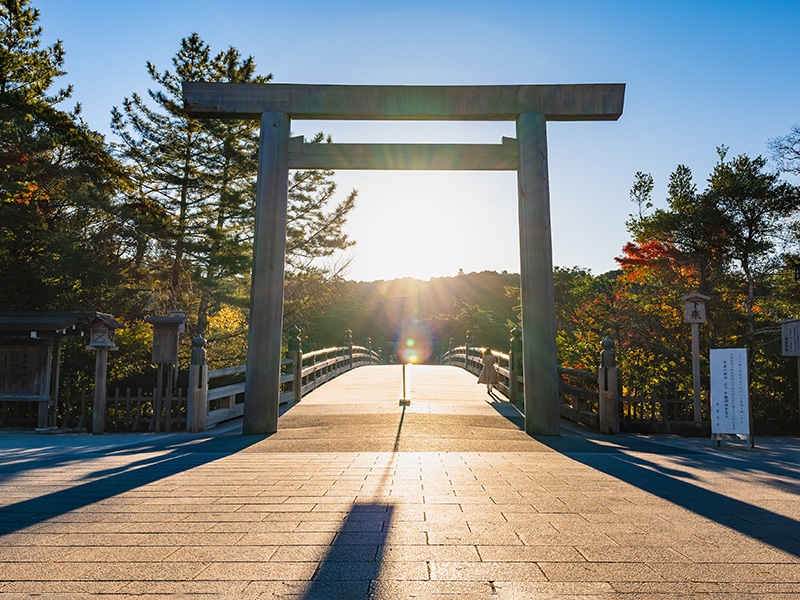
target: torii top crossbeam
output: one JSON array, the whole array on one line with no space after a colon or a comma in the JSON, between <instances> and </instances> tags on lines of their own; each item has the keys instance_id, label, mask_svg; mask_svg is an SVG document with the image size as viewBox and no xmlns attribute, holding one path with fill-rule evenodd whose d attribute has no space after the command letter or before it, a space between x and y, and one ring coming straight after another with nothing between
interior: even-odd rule
<instances>
[{"instance_id":1,"label":"torii top crossbeam","mask_svg":"<svg viewBox=\"0 0 800 600\"><path fill-rule=\"evenodd\" d=\"M264 112L279 112L299 120L446 120L513 121L522 113L541 113L547 121L576 121L617 120L622 114L625 84L511 85L469 86L409 86L274 84L230 84L199 82L183 82L185 111L192 118L260 118Z\"/></svg>"}]
</instances>

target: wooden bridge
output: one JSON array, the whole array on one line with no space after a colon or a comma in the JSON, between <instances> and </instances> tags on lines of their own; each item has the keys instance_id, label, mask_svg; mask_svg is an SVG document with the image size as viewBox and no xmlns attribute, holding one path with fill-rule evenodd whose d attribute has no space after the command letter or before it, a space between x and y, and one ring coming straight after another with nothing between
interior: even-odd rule
<instances>
[{"instance_id":1,"label":"wooden bridge","mask_svg":"<svg viewBox=\"0 0 800 600\"><path fill-rule=\"evenodd\" d=\"M293 416L311 414L317 419L336 418L344 413L398 415L399 398L413 399L407 414L413 420L419 413L504 417L506 426L526 428L522 401L525 385L522 369L520 331L513 330L509 355L494 351L499 381L491 396L485 395L485 388L476 386L476 377L481 371L484 348L475 346L469 331L466 346L455 347L452 343L440 358L442 365L406 365L405 392L403 386L403 368L399 365L381 365L380 356L370 347L353 345L351 336L346 336L346 345L303 354L297 341L290 340L290 348L282 362L281 391L280 403L284 408L302 403L302 408L293 410ZM677 397L644 400L619 396L612 341L605 339L598 372L559 366L560 415L606 433L619 433L622 418L629 430L670 431L670 425L680 426L690 423L684 419L690 412L691 399ZM214 382L236 374L244 374L245 366L207 371L204 350L193 358L189 376L189 391L187 401L188 431L197 432L244 414L245 381L214 387ZM346 373L345 383L337 378ZM374 419L368 425L377 425Z\"/></svg>"},{"instance_id":2,"label":"wooden bridge","mask_svg":"<svg viewBox=\"0 0 800 600\"><path fill-rule=\"evenodd\" d=\"M407 406L401 406L398 400L403 397L403 368L399 365L373 365L349 371L311 392L298 403L284 404L277 432L258 444L276 452L321 451L361 452L376 451L485 451L489 449L515 451L531 444L531 438L523 431L524 417L519 408L497 394L489 395L484 385L476 385L475 377L461 368L444 365L407 365L405 369Z\"/></svg>"}]
</instances>

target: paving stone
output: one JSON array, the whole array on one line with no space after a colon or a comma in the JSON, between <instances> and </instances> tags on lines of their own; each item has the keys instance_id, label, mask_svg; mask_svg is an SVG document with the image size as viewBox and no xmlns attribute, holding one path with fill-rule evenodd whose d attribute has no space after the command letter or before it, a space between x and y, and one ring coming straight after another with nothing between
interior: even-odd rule
<instances>
[{"instance_id":1,"label":"paving stone","mask_svg":"<svg viewBox=\"0 0 800 600\"><path fill-rule=\"evenodd\" d=\"M195 578L206 568L206 564L198 562L193 563L187 562L175 563L150 561L144 562L128 562L120 563L83 562L80 566L89 570L79 578L100 581L123 581L142 580L165 581L187 580ZM76 567L74 563L57 563L72 568Z\"/></svg>"},{"instance_id":2,"label":"paving stone","mask_svg":"<svg viewBox=\"0 0 800 600\"><path fill-rule=\"evenodd\" d=\"M764 450L750 453L711 449L706 441L652 436L605 436L566 429L561 438L531 439L519 430L519 412L509 406L510 421L488 404L471 376L457 369L413 367L412 406L404 418L399 447L393 450L400 417L394 388L358 401L359 386L346 384L351 374L335 379L283 415L279 434L267 437L237 436L230 425L206 434L106 436L48 436L49 448L41 448L43 437L0 436L0 597L105 598L288 598L470 598L723 599L799 598L800 582L799 475L800 443L791 439L763 440ZM471 385L443 400L430 390L444 390L445 373ZM393 367L368 375L379 383ZM326 387L339 399L325 399Z\"/></svg>"},{"instance_id":3,"label":"paving stone","mask_svg":"<svg viewBox=\"0 0 800 600\"><path fill-rule=\"evenodd\" d=\"M493 586L488 582L454 581L447 582L435 581L401 581L379 580L374 582L370 589L369 600L393 600L411 598L429 598L439 600L443 600L450 597L455 598L490 598L496 596Z\"/></svg>"},{"instance_id":4,"label":"paving stone","mask_svg":"<svg viewBox=\"0 0 800 600\"><path fill-rule=\"evenodd\" d=\"M585 561L584 557L574 548L570 546L518 546L496 545L479 545L477 550L482 560L496 562L500 561L533 563L544 561L555 561L572 562Z\"/></svg>"},{"instance_id":5,"label":"paving stone","mask_svg":"<svg viewBox=\"0 0 800 600\"><path fill-rule=\"evenodd\" d=\"M641 562L583 562L538 562L539 566L544 572L549 581L661 581L665 579L649 565Z\"/></svg>"},{"instance_id":6,"label":"paving stone","mask_svg":"<svg viewBox=\"0 0 800 600\"><path fill-rule=\"evenodd\" d=\"M161 560L168 562L200 562L209 563L217 561L224 562L253 562L270 560L280 546L268 546L264 545L252 546L237 545L233 546L220 546L206 545L204 546L187 546L174 549Z\"/></svg>"},{"instance_id":7,"label":"paving stone","mask_svg":"<svg viewBox=\"0 0 800 600\"><path fill-rule=\"evenodd\" d=\"M431 580L456 581L547 581L545 575L535 562L496 562L487 561L475 563L476 562L432 561L430 565Z\"/></svg>"},{"instance_id":8,"label":"paving stone","mask_svg":"<svg viewBox=\"0 0 800 600\"><path fill-rule=\"evenodd\" d=\"M75 563L106 562L115 563L161 561L166 559L179 548L172 546L94 546L92 547L83 547L71 548L71 552L62 558L56 559L60 562Z\"/></svg>"},{"instance_id":9,"label":"paving stone","mask_svg":"<svg viewBox=\"0 0 800 600\"><path fill-rule=\"evenodd\" d=\"M260 561L258 562L215 562L209 565L205 564L201 572L190 578L200 580L219 580L244 581L263 580L282 581L295 580L306 581L311 579L318 567L318 562L270 562Z\"/></svg>"},{"instance_id":10,"label":"paving stone","mask_svg":"<svg viewBox=\"0 0 800 600\"><path fill-rule=\"evenodd\" d=\"M280 562L303 562L308 561L321 562L329 562L350 561L361 562L376 561L379 545L341 545L337 544L332 546L304 546L296 545L279 547L269 560Z\"/></svg>"},{"instance_id":11,"label":"paving stone","mask_svg":"<svg viewBox=\"0 0 800 600\"><path fill-rule=\"evenodd\" d=\"M576 549L588 562L670 562L679 563L692 562L685 555L672 548L658 546L654 547L638 546L634 547L610 546L583 546L577 545Z\"/></svg>"}]
</instances>

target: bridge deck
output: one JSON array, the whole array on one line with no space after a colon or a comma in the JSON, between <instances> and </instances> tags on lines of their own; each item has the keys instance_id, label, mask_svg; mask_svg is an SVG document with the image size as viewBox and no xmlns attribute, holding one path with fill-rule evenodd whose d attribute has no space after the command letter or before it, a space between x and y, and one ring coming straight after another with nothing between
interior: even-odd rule
<instances>
[{"instance_id":1,"label":"bridge deck","mask_svg":"<svg viewBox=\"0 0 800 600\"><path fill-rule=\"evenodd\" d=\"M706 440L565 434L558 438L527 439L515 424L518 414L508 403L492 402L474 378L455 368L411 367L411 406L403 412L397 404L400 386L398 367L366 367L341 376L283 413L280 433L270 437L237 435L235 424L208 434L72 436L0 435L0 597L57 599L182 597L187 598L294 598L298 599L515 598L795 598L800 585L800 445L795 439L760 440L754 453L732 445L712 450Z\"/></svg>"},{"instance_id":2,"label":"bridge deck","mask_svg":"<svg viewBox=\"0 0 800 600\"><path fill-rule=\"evenodd\" d=\"M406 393L412 404L406 407L398 406L402 394L402 368L398 365L364 367L337 378L309 394L299 403L288 408L280 418L278 433L250 447L248 451L476 451L539 451L548 449L522 432L523 416L519 409L499 395L489 396L484 385L476 385L476 377L457 367L441 366L409 365L406 370Z\"/></svg>"}]
</instances>

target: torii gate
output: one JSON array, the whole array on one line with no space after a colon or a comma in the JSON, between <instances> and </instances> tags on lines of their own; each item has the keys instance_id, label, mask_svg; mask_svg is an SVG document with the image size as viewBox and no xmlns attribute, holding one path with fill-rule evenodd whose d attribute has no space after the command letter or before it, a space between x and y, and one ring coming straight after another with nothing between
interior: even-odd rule
<instances>
[{"instance_id":1,"label":"torii gate","mask_svg":"<svg viewBox=\"0 0 800 600\"><path fill-rule=\"evenodd\" d=\"M243 434L267 434L277 432L279 408L281 342L289 169L399 169L518 170L519 230L520 234L525 428L529 435L559 435L559 403L547 157L546 121L618 120L622 113L625 84L528 85L508 86L386 86L278 84L183 83L185 110L189 117L259 119L261 123ZM445 120L516 121L516 140L504 138L501 145L409 144L305 144L302 138L290 138L290 118L305 120Z\"/></svg>"}]
</instances>

